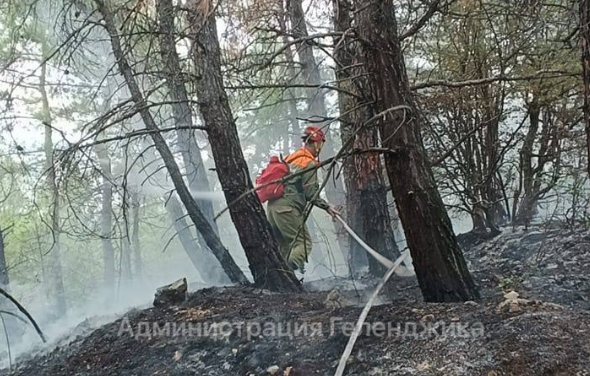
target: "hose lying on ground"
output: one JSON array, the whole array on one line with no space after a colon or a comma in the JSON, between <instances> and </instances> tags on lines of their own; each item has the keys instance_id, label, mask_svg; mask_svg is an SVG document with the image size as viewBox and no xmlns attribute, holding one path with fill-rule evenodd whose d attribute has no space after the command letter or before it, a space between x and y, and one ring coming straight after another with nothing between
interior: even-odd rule
<instances>
[{"instance_id":1,"label":"hose lying on ground","mask_svg":"<svg viewBox=\"0 0 590 376\"><path fill-rule=\"evenodd\" d=\"M358 319L354 330L341 357L336 371L335 376L342 376L346 367L347 362L352 352L355 342L359 335L371 307L382 289L388 280L400 266L403 261L409 256L409 251L405 250L402 254L392 265L388 270L388 271L378 285L363 309L362 313Z\"/></svg>"}]
</instances>

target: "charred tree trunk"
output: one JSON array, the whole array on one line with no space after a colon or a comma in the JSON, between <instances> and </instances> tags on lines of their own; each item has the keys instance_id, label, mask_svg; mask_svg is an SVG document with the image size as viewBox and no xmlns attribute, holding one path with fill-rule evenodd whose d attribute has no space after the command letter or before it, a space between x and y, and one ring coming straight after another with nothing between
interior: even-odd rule
<instances>
[{"instance_id":1,"label":"charred tree trunk","mask_svg":"<svg viewBox=\"0 0 590 376\"><path fill-rule=\"evenodd\" d=\"M344 173L347 196L347 220L354 231L362 236L369 246L391 260L399 253L391 224L387 201L387 193L382 172L383 168L379 154L362 153L354 156L344 161ZM378 146L378 137L376 127L363 127L363 124L373 116L368 103L363 103L355 97L339 92L339 106L341 115L340 124L342 143L346 144L350 138L354 138L353 149L365 149ZM342 43L335 42L339 45L334 54L337 65L336 74L339 87L362 96L360 89L368 86L362 77L353 84L351 77L360 77L365 75L355 55L354 43L345 39ZM368 263L372 276L382 276L386 270L374 258L368 257L365 250L354 240L350 238L350 266L355 275ZM349 0L334 0L335 17L334 22L335 30L343 32L351 28L350 5Z\"/></svg>"},{"instance_id":2,"label":"charred tree trunk","mask_svg":"<svg viewBox=\"0 0 590 376\"><path fill-rule=\"evenodd\" d=\"M108 153L108 149L104 144L100 144L95 147L95 152L98 157L102 176L101 193L102 197L101 218L100 224L101 232L101 241L103 249L103 260L104 264L103 281L108 293L114 293L115 283L115 250L112 242L113 234L112 211L113 189L112 180L111 161Z\"/></svg>"},{"instance_id":3,"label":"charred tree trunk","mask_svg":"<svg viewBox=\"0 0 590 376\"><path fill-rule=\"evenodd\" d=\"M54 314L58 317L63 317L66 313L66 302L62 268L60 234L61 234L60 221L60 196L58 187L53 155L54 150L52 136L52 118L46 86L47 65L45 57L47 56L46 46L44 42L42 48L43 62L41 65L41 73L39 87L42 103L42 120L45 130L44 144L46 177L46 182L50 198L50 202L51 212L50 216L51 244L47 257L48 272L46 275L49 280L49 293L53 295L54 301Z\"/></svg>"},{"instance_id":4,"label":"charred tree trunk","mask_svg":"<svg viewBox=\"0 0 590 376\"><path fill-rule=\"evenodd\" d=\"M380 114L375 120L380 130L383 146L392 150L385 155L385 163L400 217L424 299L429 302L447 302L479 299L479 294L469 272L453 231L451 223L436 185L421 139L419 114L410 90L397 28L396 14L392 0L371 0L364 2L358 1L358 23L355 30L362 40L364 63L369 73L369 82L375 105L375 113Z\"/></svg>"},{"instance_id":5,"label":"charred tree trunk","mask_svg":"<svg viewBox=\"0 0 590 376\"><path fill-rule=\"evenodd\" d=\"M587 170L590 175L590 0L580 0L579 3L580 27L580 39L582 51L583 78L584 92L584 116L586 137L587 157Z\"/></svg>"},{"instance_id":6,"label":"charred tree trunk","mask_svg":"<svg viewBox=\"0 0 590 376\"><path fill-rule=\"evenodd\" d=\"M102 0L95 0L99 11L103 18L104 26L110 37L112 49L120 71L124 78L131 94L132 99L138 109L146 128L151 131L151 136L156 148L160 154L177 192L190 217L203 236L207 244L221 264L229 278L234 282L241 283L248 283L247 279L220 240L197 205L186 186L179 168L150 111L143 95L135 78L134 73L125 56L113 14L107 5Z\"/></svg>"},{"instance_id":7,"label":"charred tree trunk","mask_svg":"<svg viewBox=\"0 0 590 376\"><path fill-rule=\"evenodd\" d=\"M277 243L273 236L261 203L253 192L242 197L240 197L253 188L246 162L244 158L236 126L224 88L221 70L221 58L214 11L205 8L198 2L192 2L188 17L193 40L194 52L193 56L198 78L195 83L199 105L206 127L219 179L229 206L230 215L238 233L239 238L248 259L251 272L257 285L274 290L291 291L300 291L301 287L294 274L288 270L287 266L280 254Z\"/></svg>"}]
</instances>

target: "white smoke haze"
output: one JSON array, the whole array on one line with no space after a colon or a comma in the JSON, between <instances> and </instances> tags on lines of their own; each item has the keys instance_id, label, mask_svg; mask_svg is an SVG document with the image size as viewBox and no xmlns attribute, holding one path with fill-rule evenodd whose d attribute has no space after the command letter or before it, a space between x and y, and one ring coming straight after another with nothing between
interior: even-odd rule
<instances>
[{"instance_id":1,"label":"white smoke haze","mask_svg":"<svg viewBox=\"0 0 590 376\"><path fill-rule=\"evenodd\" d=\"M118 72L109 36L102 27L85 28L80 35L72 32L83 26L89 13L88 25L99 26L99 17L92 10L92 1L65 2L88 8L63 7L64 2L50 0L0 1L0 218L10 279L9 292L27 308L50 340L44 345L31 326L3 315L10 334L8 344L0 321L0 368L9 366L25 355L62 346L77 335L111 321L131 309L150 307L157 288L185 277L189 283L189 291L214 285L196 270L179 236L165 204L172 199L180 201L166 168L149 135L128 136L146 129L122 77ZM308 106L303 90L286 92L228 91L244 155L253 176L265 166L269 156L298 148L298 135L289 133L305 122L296 120L297 127L289 124L292 115L304 116ZM148 50L158 44L141 33L125 37L138 49L126 52L148 104L151 112L173 154L182 172L186 172L167 81L160 76L160 51ZM344 288L361 289L364 285L353 279L329 214L314 208L308 222L314 228L313 247L303 278L316 289ZM566 221L576 217L575 210L583 211L577 218L587 219L589 181L579 173L588 164L584 153L578 155L569 140L562 140L564 149L574 150L562 158L570 170L541 201L535 222ZM49 282L57 272L48 267L53 245L50 189L47 181L45 140L46 122L42 120L41 65L48 58L45 77L52 131L52 148L60 194L60 246L67 310L63 317L55 317L55 294ZM502 120L499 144L504 148L513 132L515 144L504 154L500 174L506 179L506 200L512 199L519 181L516 175L526 126L519 132L521 122L527 119L523 97L506 98L506 120ZM189 189L194 199L211 202L216 215L228 205L220 185L206 134L196 129L193 136L199 146L210 189ZM224 52L248 55L254 50L277 50L254 41L258 37L219 17L218 30ZM216 220L222 242L246 276L252 278L249 265L228 210ZM193 125L202 125L192 82L191 42L180 37L177 45L183 70L191 74L187 83ZM331 10L305 0L306 20L314 34L331 30ZM460 198L442 189L456 235L470 231L473 225L470 215L455 209L462 205ZM408 72L438 70L439 61L407 47ZM104 181L112 183L111 235L101 234ZM106 288L103 239L109 239L115 251L114 289ZM129 275L125 270L125 257L134 246L134 208L138 206L139 244L141 251L141 275L132 254ZM321 58L322 81L334 83L334 59L318 48L314 53ZM204 252L191 219L183 212L190 235L188 251ZM323 92L329 116L338 117L338 93L334 90ZM406 248L404 232L391 209L395 237L400 251ZM338 122L330 128L334 150L341 146ZM268 71L269 84L285 80L286 71ZM222 274L221 266L215 261L203 261L203 268ZM108 137L116 140L105 144L106 156L98 157L98 143ZM294 113L283 103L289 95L297 98ZM400 5L400 18L408 17L414 22L412 12ZM0 310L16 311L0 297ZM331 37L318 39L325 47L334 42ZM111 177L102 170L102 165L111 163ZM409 273L414 269L410 258L404 262ZM230 73L225 84L233 86L235 79ZM13 5L36 5L15 11ZM439 149L428 150L430 156L442 154ZM395 207L392 195L388 194L388 206ZM444 121L432 125L449 129Z\"/></svg>"}]
</instances>

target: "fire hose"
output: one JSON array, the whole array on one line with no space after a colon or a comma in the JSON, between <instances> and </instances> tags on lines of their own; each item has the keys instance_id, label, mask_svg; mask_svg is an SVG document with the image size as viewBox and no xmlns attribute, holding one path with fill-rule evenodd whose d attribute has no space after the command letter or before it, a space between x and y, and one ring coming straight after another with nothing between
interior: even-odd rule
<instances>
[{"instance_id":1,"label":"fire hose","mask_svg":"<svg viewBox=\"0 0 590 376\"><path fill-rule=\"evenodd\" d=\"M340 215L336 215L335 218L342 224L344 228L365 250L381 264L389 270L394 267L396 263L392 262L387 258L380 254L365 243L348 225ZM406 267L402 267L400 262L395 270L395 274L399 276L406 277L414 276L416 274L414 272ZM402 254L401 262L402 261L406 260L409 255L409 251L405 251Z\"/></svg>"},{"instance_id":2,"label":"fire hose","mask_svg":"<svg viewBox=\"0 0 590 376\"><path fill-rule=\"evenodd\" d=\"M356 323L354 331L351 335L339 362L334 376L343 376L347 363L357 339L363 327L365 321L372 306L376 300L382 289L392 275L395 274L399 276L411 276L415 273L407 268L400 269L402 262L408 258L409 254L408 249L401 254L394 263L377 252L366 244L347 224L339 214L334 217L339 220L348 233L374 258L388 269L386 273L367 302Z\"/></svg>"}]
</instances>

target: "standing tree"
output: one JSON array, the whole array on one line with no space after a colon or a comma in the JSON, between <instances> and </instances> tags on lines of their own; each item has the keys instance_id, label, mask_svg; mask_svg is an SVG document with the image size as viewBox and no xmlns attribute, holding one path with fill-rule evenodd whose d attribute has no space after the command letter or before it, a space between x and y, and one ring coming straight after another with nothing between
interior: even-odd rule
<instances>
[{"instance_id":1,"label":"standing tree","mask_svg":"<svg viewBox=\"0 0 590 376\"><path fill-rule=\"evenodd\" d=\"M361 40L363 62L368 73L368 89L374 102L375 123L379 126L383 147L392 150L385 155L385 164L418 279L425 301L434 302L447 302L477 299L479 295L456 240L448 215L436 186L421 138L420 127L423 121L410 90L402 49L397 30L396 10L392 0L372 0L363 2L356 0L358 21L355 29Z\"/></svg>"},{"instance_id":2,"label":"standing tree","mask_svg":"<svg viewBox=\"0 0 590 376\"><path fill-rule=\"evenodd\" d=\"M48 266L46 274L49 284L49 293L54 296L54 314L62 318L66 313L66 301L62 270L61 252L60 195L57 179L56 168L54 161L54 149L52 137L53 131L52 116L46 84L47 72L47 60L49 52L46 40L41 40L42 59L39 86L39 91L41 95L42 110L41 111L41 121L45 129L44 148L45 155L46 179L50 200L50 217L51 245L48 254Z\"/></svg>"},{"instance_id":3,"label":"standing tree","mask_svg":"<svg viewBox=\"0 0 590 376\"><path fill-rule=\"evenodd\" d=\"M146 127L149 131L156 148L160 154L173 182L175 188L190 217L221 264L232 282L246 283L247 279L220 240L197 205L186 185L175 159L151 113L137 81L134 73L123 49L118 29L115 22L115 16L109 3L99 0L94 0L103 19L105 28L110 38L113 52L120 70L130 91L131 97L137 108Z\"/></svg>"},{"instance_id":4,"label":"standing tree","mask_svg":"<svg viewBox=\"0 0 590 376\"><path fill-rule=\"evenodd\" d=\"M344 161L344 177L347 195L346 216L353 230L364 238L367 244L386 257L392 259L399 253L391 224L383 175L383 168L379 153L362 153L353 156ZM373 115L369 106L370 98L364 99L365 93L360 90L367 87L363 65L359 63L354 42L344 35L335 41L336 46L334 57L337 65L336 72L339 87L344 90L338 92L340 112L340 130L343 144L347 144L352 137L352 148L362 150L378 146L378 130L373 126L363 126ZM350 3L348 0L333 0L334 10L334 27L336 32L346 33L352 26ZM353 272L358 272L367 259L366 252L357 242L351 239L349 263ZM368 261L370 270L373 275L378 276L384 273L383 267L371 257Z\"/></svg>"},{"instance_id":5,"label":"standing tree","mask_svg":"<svg viewBox=\"0 0 590 376\"><path fill-rule=\"evenodd\" d=\"M0 287L8 291L9 279L8 271L7 267L5 251L4 232L0 225Z\"/></svg>"},{"instance_id":6,"label":"standing tree","mask_svg":"<svg viewBox=\"0 0 590 376\"><path fill-rule=\"evenodd\" d=\"M112 295L115 291L115 250L112 242L113 234L112 212L113 210L112 204L113 200L113 179L111 167L111 161L109 154L108 145L100 143L95 148L95 152L98 158L102 177L101 191L102 201L100 226L101 230L101 241L103 249L104 271L104 282L106 290Z\"/></svg>"},{"instance_id":7,"label":"standing tree","mask_svg":"<svg viewBox=\"0 0 590 376\"><path fill-rule=\"evenodd\" d=\"M186 172L189 188L196 192L211 191L199 147L194 134L193 113L189 100L189 96L185 84L185 76L182 71L179 57L176 48L174 28L175 10L171 1L158 1L156 6L160 29L159 36L160 50L162 57L162 72L170 95L174 121L178 131L178 142ZM207 262L200 261L202 265L198 268L205 281L211 281L217 283L225 282L226 278L223 274L217 273L216 268L209 267L214 263L206 244L198 231L197 236L203 250L199 256L189 249L194 246L190 229L186 224L182 208L175 198L171 197L167 205L171 216L182 244L192 260L196 257L203 257ZM212 201L198 199L197 204L218 236L219 234L215 220Z\"/></svg>"},{"instance_id":8,"label":"standing tree","mask_svg":"<svg viewBox=\"0 0 590 376\"><path fill-rule=\"evenodd\" d=\"M217 36L215 10L210 1L192 1L188 15L191 36L193 40L193 57L198 78L195 83L199 105L206 127L219 179L229 206L230 214L249 262L250 269L257 285L282 291L300 291L300 286L294 274L288 270L287 266L281 255L260 202L255 193L244 194L254 187L244 158L236 126L224 88L221 69L220 45Z\"/></svg>"}]
</instances>

